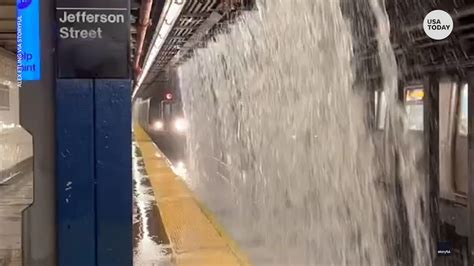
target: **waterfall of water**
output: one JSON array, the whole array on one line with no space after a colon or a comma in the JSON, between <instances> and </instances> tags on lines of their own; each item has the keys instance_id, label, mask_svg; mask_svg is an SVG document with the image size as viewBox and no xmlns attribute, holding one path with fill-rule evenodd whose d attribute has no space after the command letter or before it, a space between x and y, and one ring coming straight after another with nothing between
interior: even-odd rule
<instances>
[{"instance_id":1,"label":"waterfall of water","mask_svg":"<svg viewBox=\"0 0 474 266\"><path fill-rule=\"evenodd\" d=\"M231 29L230 33L220 36L205 49L197 51L194 57L179 69L180 83L186 116L190 122L188 141L190 184L197 194L237 240L256 265L390 265L388 241L396 241L396 236L387 224L396 205L380 183L390 182L380 176L389 160L375 148L372 132L365 123L367 114L365 96L353 91L354 75L352 65L352 33L338 1L318 0L259 0L258 11L244 15ZM416 155L408 145L403 145L403 130L394 130L397 141L387 138L390 145L402 150L402 179L403 197L407 207L411 241L416 250L413 265L427 265L429 255L425 255L428 237L423 225L418 203L422 195L423 179L416 176L410 161ZM396 88L396 62L392 61L388 36L382 34L388 25L387 17L379 3L374 0L371 6L376 16L379 27L379 51L384 70L385 89L392 91ZM404 115L399 111L396 115L389 115L394 121Z\"/></svg>"}]
</instances>

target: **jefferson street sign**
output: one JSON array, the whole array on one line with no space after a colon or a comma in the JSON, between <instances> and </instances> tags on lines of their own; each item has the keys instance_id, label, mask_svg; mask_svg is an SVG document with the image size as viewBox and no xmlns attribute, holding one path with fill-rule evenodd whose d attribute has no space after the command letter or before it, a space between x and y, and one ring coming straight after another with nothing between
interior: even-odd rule
<instances>
[{"instance_id":1,"label":"jefferson street sign","mask_svg":"<svg viewBox=\"0 0 474 266\"><path fill-rule=\"evenodd\" d=\"M88 0L84 1L64 0L58 0L56 10L58 29L57 35L58 39L58 78L108 78L129 79L129 37L130 22L129 18L130 14L129 1L125 0L110 0L106 1Z\"/></svg>"}]
</instances>

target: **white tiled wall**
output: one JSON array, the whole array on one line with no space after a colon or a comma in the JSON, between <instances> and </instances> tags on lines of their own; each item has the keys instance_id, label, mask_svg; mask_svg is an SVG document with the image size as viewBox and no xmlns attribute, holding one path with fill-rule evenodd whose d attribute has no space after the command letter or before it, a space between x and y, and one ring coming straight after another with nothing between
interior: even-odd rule
<instances>
[{"instance_id":1,"label":"white tiled wall","mask_svg":"<svg viewBox=\"0 0 474 266\"><path fill-rule=\"evenodd\" d=\"M29 133L19 125L19 93L16 81L16 67L15 56L0 49L0 83L9 87L10 88L9 95L10 108L7 110L0 110L0 171L7 169L24 160L32 156L32 139Z\"/></svg>"}]
</instances>

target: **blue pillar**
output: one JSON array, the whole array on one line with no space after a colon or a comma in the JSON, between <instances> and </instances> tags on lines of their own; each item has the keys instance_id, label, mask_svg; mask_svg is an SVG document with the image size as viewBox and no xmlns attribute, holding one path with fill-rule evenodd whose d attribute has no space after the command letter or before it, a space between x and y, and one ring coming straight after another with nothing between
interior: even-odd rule
<instances>
[{"instance_id":1,"label":"blue pillar","mask_svg":"<svg viewBox=\"0 0 474 266\"><path fill-rule=\"evenodd\" d=\"M92 80L58 80L56 91L56 181L57 231L58 265L76 266L95 265L95 231L95 222L96 218L95 207L95 195L94 130L94 103L93 84Z\"/></svg>"},{"instance_id":2,"label":"blue pillar","mask_svg":"<svg viewBox=\"0 0 474 266\"><path fill-rule=\"evenodd\" d=\"M95 109L96 183L97 234L97 265L106 266L132 265L132 185L131 142L131 82L127 80L95 80Z\"/></svg>"},{"instance_id":3,"label":"blue pillar","mask_svg":"<svg viewBox=\"0 0 474 266\"><path fill-rule=\"evenodd\" d=\"M77 80L58 79L57 83L56 96L56 169L58 262L58 266L91 266L95 265L106 266L131 266L133 250L132 229L132 176L131 153L131 80L93 80L89 79Z\"/></svg>"}]
</instances>

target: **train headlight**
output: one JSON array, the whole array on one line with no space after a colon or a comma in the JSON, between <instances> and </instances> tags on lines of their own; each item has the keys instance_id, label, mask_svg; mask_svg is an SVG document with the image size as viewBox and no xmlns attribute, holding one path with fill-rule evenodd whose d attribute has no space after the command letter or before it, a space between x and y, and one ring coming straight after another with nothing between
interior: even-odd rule
<instances>
[{"instance_id":1,"label":"train headlight","mask_svg":"<svg viewBox=\"0 0 474 266\"><path fill-rule=\"evenodd\" d=\"M163 130L164 126L163 122L161 121L156 121L155 123L154 121L153 128L154 130L159 131Z\"/></svg>"},{"instance_id":2,"label":"train headlight","mask_svg":"<svg viewBox=\"0 0 474 266\"><path fill-rule=\"evenodd\" d=\"M174 124L176 131L180 132L178 133L183 133L187 130L188 126L188 124L186 120L182 118L177 118L179 119L176 119Z\"/></svg>"}]
</instances>

